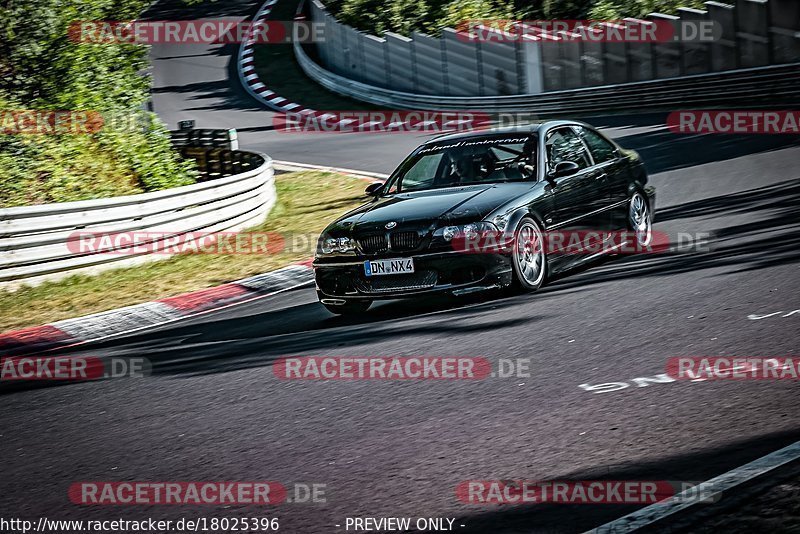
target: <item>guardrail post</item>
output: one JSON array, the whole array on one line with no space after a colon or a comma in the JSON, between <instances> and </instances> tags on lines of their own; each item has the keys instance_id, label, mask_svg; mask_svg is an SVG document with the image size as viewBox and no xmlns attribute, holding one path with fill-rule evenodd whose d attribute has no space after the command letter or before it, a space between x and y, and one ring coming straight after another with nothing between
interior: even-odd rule
<instances>
[{"instance_id":1,"label":"guardrail post","mask_svg":"<svg viewBox=\"0 0 800 534\"><path fill-rule=\"evenodd\" d=\"M518 82L518 87L517 94L523 94L531 92L527 84L526 71L526 65L524 49L524 43L522 38L519 38L513 42L514 48L514 60L516 71L516 78Z\"/></svg>"},{"instance_id":2,"label":"guardrail post","mask_svg":"<svg viewBox=\"0 0 800 534\"><path fill-rule=\"evenodd\" d=\"M544 89L544 67L542 63L542 43L539 37L525 34L524 31L521 43L521 53L524 63L524 77L527 92L531 94L540 94Z\"/></svg>"},{"instance_id":3,"label":"guardrail post","mask_svg":"<svg viewBox=\"0 0 800 534\"><path fill-rule=\"evenodd\" d=\"M655 56L655 78L670 78L682 75L682 44L680 40L680 30L679 17L657 13L649 13L648 18L652 20L658 25L672 25L673 31L674 41L657 42L654 46Z\"/></svg>"},{"instance_id":4,"label":"guardrail post","mask_svg":"<svg viewBox=\"0 0 800 534\"><path fill-rule=\"evenodd\" d=\"M721 71L735 69L737 66L737 47L735 15L733 6L713 1L709 1L704 3L710 19L719 29L720 33L719 38L711 44L711 66L713 71Z\"/></svg>"},{"instance_id":5,"label":"guardrail post","mask_svg":"<svg viewBox=\"0 0 800 534\"><path fill-rule=\"evenodd\" d=\"M313 24L322 24L325 37L325 43L317 43L316 50L322 64L330 69L333 63L331 59L331 55L336 48L332 46L335 42L335 37L331 30L331 18L325 9L323 4L318 0L314 0L309 3L310 19Z\"/></svg>"},{"instance_id":6,"label":"guardrail post","mask_svg":"<svg viewBox=\"0 0 800 534\"><path fill-rule=\"evenodd\" d=\"M447 94L444 54L442 41L419 32L412 32L411 37L414 43L413 50L413 62L415 66L417 89L421 94L442 95Z\"/></svg>"},{"instance_id":7,"label":"guardrail post","mask_svg":"<svg viewBox=\"0 0 800 534\"><path fill-rule=\"evenodd\" d=\"M501 95L518 94L524 91L522 77L517 66L524 65L519 55L520 45L520 37L491 27L481 26L477 30L482 37L479 41L472 41L479 45L479 52L483 95Z\"/></svg>"},{"instance_id":8,"label":"guardrail post","mask_svg":"<svg viewBox=\"0 0 800 534\"><path fill-rule=\"evenodd\" d=\"M709 26L710 31L710 22L707 11L688 8L679 8L679 13L681 21L688 23L699 31L694 39L684 42L683 65L683 73L689 75L696 74L711 72L710 53L711 42L705 42L701 40L705 34L705 26Z\"/></svg>"},{"instance_id":9,"label":"guardrail post","mask_svg":"<svg viewBox=\"0 0 800 534\"><path fill-rule=\"evenodd\" d=\"M604 72L604 84L618 84L630 81L629 65L628 61L627 44L624 40L614 41L604 40L602 43L602 52ZM608 33L609 29L614 28L621 32L623 25L611 22L607 22L602 24L604 32Z\"/></svg>"},{"instance_id":10,"label":"guardrail post","mask_svg":"<svg viewBox=\"0 0 800 534\"><path fill-rule=\"evenodd\" d=\"M390 85L388 78L388 67L385 60L385 39L371 35L367 35L359 34L362 47L364 66L363 70L366 81L381 87L389 87Z\"/></svg>"},{"instance_id":11,"label":"guardrail post","mask_svg":"<svg viewBox=\"0 0 800 534\"><path fill-rule=\"evenodd\" d=\"M800 2L796 0L771 0L767 7L770 15L770 30L772 45L772 63L786 63L796 61L800 58Z\"/></svg>"},{"instance_id":12,"label":"guardrail post","mask_svg":"<svg viewBox=\"0 0 800 534\"><path fill-rule=\"evenodd\" d=\"M603 85L605 82L605 73L603 47L601 41L595 41L590 39L581 41L581 52L580 59L582 64L583 80L585 86L590 86Z\"/></svg>"},{"instance_id":13,"label":"guardrail post","mask_svg":"<svg viewBox=\"0 0 800 534\"><path fill-rule=\"evenodd\" d=\"M368 76L368 70L363 50L364 38L363 34L350 27L337 23L331 19L331 23L326 26L326 31L330 28L335 48L331 55L335 60L335 66L333 70L341 73L349 78L363 81L374 80ZM381 68L385 62L381 61Z\"/></svg>"},{"instance_id":14,"label":"guardrail post","mask_svg":"<svg viewBox=\"0 0 800 534\"><path fill-rule=\"evenodd\" d=\"M561 90L567 87L565 79L564 67L561 59L562 51L562 43L558 37L548 34L541 34L540 42L543 88L545 92L552 91Z\"/></svg>"},{"instance_id":15,"label":"guardrail post","mask_svg":"<svg viewBox=\"0 0 800 534\"><path fill-rule=\"evenodd\" d=\"M767 65L770 61L770 42L769 21L766 0L738 0L736 4L737 32L741 62L741 67L753 67Z\"/></svg>"},{"instance_id":16,"label":"guardrail post","mask_svg":"<svg viewBox=\"0 0 800 534\"><path fill-rule=\"evenodd\" d=\"M739 0L736 4L736 13L739 42L739 49L742 59L742 67L758 67L771 64L772 44L770 40L772 34L769 30L769 13L767 9L767 0Z\"/></svg>"},{"instance_id":17,"label":"guardrail post","mask_svg":"<svg viewBox=\"0 0 800 534\"><path fill-rule=\"evenodd\" d=\"M562 39L559 43L561 50L561 61L564 83L564 87L569 89L582 87L584 78L583 71L583 65L581 61L581 55L582 47L580 41L576 39L576 35L570 32L558 32L558 36Z\"/></svg>"},{"instance_id":18,"label":"guardrail post","mask_svg":"<svg viewBox=\"0 0 800 534\"><path fill-rule=\"evenodd\" d=\"M481 94L482 83L479 68L479 57L478 48L474 42L464 40L457 31L451 28L445 28L442 32L442 41L444 46L447 68L448 94L459 96L473 96Z\"/></svg>"},{"instance_id":19,"label":"guardrail post","mask_svg":"<svg viewBox=\"0 0 800 534\"><path fill-rule=\"evenodd\" d=\"M484 96L488 93L485 92L484 69L482 54L483 43L479 41L474 41L476 42L463 43L473 48L476 60L476 69L475 73L478 85L478 96Z\"/></svg>"},{"instance_id":20,"label":"guardrail post","mask_svg":"<svg viewBox=\"0 0 800 534\"><path fill-rule=\"evenodd\" d=\"M652 44L645 42L629 42L627 47L630 81L640 81L651 80L656 77L654 68L655 58ZM652 22L639 19L629 18L622 19L626 25L642 26L654 24ZM637 34L642 36L643 28L637 28Z\"/></svg>"},{"instance_id":21,"label":"guardrail post","mask_svg":"<svg viewBox=\"0 0 800 534\"><path fill-rule=\"evenodd\" d=\"M387 54L387 64L392 88L399 91L410 92L416 91L416 82L413 74L414 70L413 53L411 48L413 41L409 38L394 33L388 32L385 35L385 42Z\"/></svg>"}]
</instances>

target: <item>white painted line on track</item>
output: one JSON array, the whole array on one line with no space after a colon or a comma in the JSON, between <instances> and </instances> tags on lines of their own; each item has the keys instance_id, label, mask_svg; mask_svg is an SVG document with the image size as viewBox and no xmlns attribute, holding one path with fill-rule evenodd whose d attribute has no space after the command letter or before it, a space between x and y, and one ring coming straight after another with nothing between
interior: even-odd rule
<instances>
[{"instance_id":1,"label":"white painted line on track","mask_svg":"<svg viewBox=\"0 0 800 534\"><path fill-rule=\"evenodd\" d=\"M699 491L706 497L711 498L750 480L800 458L800 440L788 446L711 479L699 485L666 500L649 506L605 524L587 532L600 534L613 533L624 533L631 532L649 525L703 501L691 498L690 492L695 493Z\"/></svg>"},{"instance_id":2,"label":"white painted line on track","mask_svg":"<svg viewBox=\"0 0 800 534\"><path fill-rule=\"evenodd\" d=\"M360 177L371 178L378 180L383 180L388 179L389 175L381 173L343 168L333 167L329 166L277 160L273 160L273 167L278 170L292 171L315 170L339 173L348 174Z\"/></svg>"},{"instance_id":3,"label":"white painted line on track","mask_svg":"<svg viewBox=\"0 0 800 534\"><path fill-rule=\"evenodd\" d=\"M766 314L751 314L747 316L747 319L752 320L759 320L779 315L783 318L786 318L796 314L800 314L800 309L796 309L787 313L783 311L774 312ZM797 316L800 318L800 315Z\"/></svg>"}]
</instances>

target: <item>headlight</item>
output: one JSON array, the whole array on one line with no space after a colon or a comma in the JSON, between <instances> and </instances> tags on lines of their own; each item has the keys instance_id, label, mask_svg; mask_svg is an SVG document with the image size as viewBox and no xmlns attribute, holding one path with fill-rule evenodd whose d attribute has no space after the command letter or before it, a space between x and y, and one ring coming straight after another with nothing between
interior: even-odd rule
<instances>
[{"instance_id":1,"label":"headlight","mask_svg":"<svg viewBox=\"0 0 800 534\"><path fill-rule=\"evenodd\" d=\"M492 223L488 222L479 222L458 226L448 226L440 228L434 233L440 235L444 240L449 242L458 236L462 236L469 240L477 239L481 234L498 232L498 228Z\"/></svg>"},{"instance_id":2,"label":"headlight","mask_svg":"<svg viewBox=\"0 0 800 534\"><path fill-rule=\"evenodd\" d=\"M451 241L459 232L459 227L455 226L448 226L443 229L442 234L443 238L447 241Z\"/></svg>"},{"instance_id":3,"label":"headlight","mask_svg":"<svg viewBox=\"0 0 800 534\"><path fill-rule=\"evenodd\" d=\"M508 222L508 216L503 214L495 216L491 221L497 226L498 230L503 231L506 229Z\"/></svg>"},{"instance_id":4,"label":"headlight","mask_svg":"<svg viewBox=\"0 0 800 534\"><path fill-rule=\"evenodd\" d=\"M479 234L479 228L477 224L468 224L463 227L463 232L466 239L472 240L477 238Z\"/></svg>"},{"instance_id":5,"label":"headlight","mask_svg":"<svg viewBox=\"0 0 800 534\"><path fill-rule=\"evenodd\" d=\"M356 248L356 241L348 237L334 238L322 237L319 242L319 249L322 254L344 253L353 252Z\"/></svg>"}]
</instances>

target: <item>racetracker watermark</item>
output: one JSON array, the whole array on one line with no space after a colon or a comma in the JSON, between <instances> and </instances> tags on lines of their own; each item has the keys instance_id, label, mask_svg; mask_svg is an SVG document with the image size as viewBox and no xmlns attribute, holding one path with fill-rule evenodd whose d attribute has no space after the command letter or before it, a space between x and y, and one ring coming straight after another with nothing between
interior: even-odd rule
<instances>
[{"instance_id":1,"label":"racetracker watermark","mask_svg":"<svg viewBox=\"0 0 800 534\"><path fill-rule=\"evenodd\" d=\"M659 481L641 481L637 480L621 481L592 480L582 481L537 481L515 480L469 480L460 483L455 490L458 501L468 504L495 505L510 504L652 504L669 499L681 502L713 502L719 498L711 495L711 489L708 485L691 482Z\"/></svg>"},{"instance_id":2,"label":"racetracker watermark","mask_svg":"<svg viewBox=\"0 0 800 534\"><path fill-rule=\"evenodd\" d=\"M488 127L492 122L492 117L488 113L460 111L412 111L378 110L367 111L353 110L337 110L322 112L307 111L278 113L273 116L273 126L276 131L287 133L434 133L450 131L463 131Z\"/></svg>"},{"instance_id":3,"label":"racetracker watermark","mask_svg":"<svg viewBox=\"0 0 800 534\"><path fill-rule=\"evenodd\" d=\"M450 241L454 250L464 253L496 253L511 250L515 242L520 246L529 246L530 251L536 253L543 251L548 255L654 254L660 254L694 252L710 252L710 233L706 232L688 233L682 232L673 236L663 232L653 231L648 232L597 230L552 230L543 232L540 238L533 234L522 236L491 229L486 229L474 224L460 227L445 227L442 232L442 238ZM524 238L529 238L527 244Z\"/></svg>"},{"instance_id":4,"label":"racetracker watermark","mask_svg":"<svg viewBox=\"0 0 800 534\"><path fill-rule=\"evenodd\" d=\"M79 135L94 134L102 130L105 121L101 113L94 111L42 110L32 110L19 109L15 110L0 110L0 134L7 135Z\"/></svg>"},{"instance_id":5,"label":"racetracker watermark","mask_svg":"<svg viewBox=\"0 0 800 534\"><path fill-rule=\"evenodd\" d=\"M116 357L108 358L86 357L48 356L27 356L25 357L8 357L0 358L0 381L37 381L41 380L54 381L75 381L94 380L112 378L139 378L151 375L151 362L147 358L137 357Z\"/></svg>"},{"instance_id":6,"label":"racetracker watermark","mask_svg":"<svg viewBox=\"0 0 800 534\"><path fill-rule=\"evenodd\" d=\"M273 374L281 379L316 380L481 380L489 378L530 378L530 358L498 359L496 370L488 359L481 357L437 357L433 356L411 357L358 357L330 356L328 357L286 357L278 359L273 366Z\"/></svg>"},{"instance_id":7,"label":"racetracker watermark","mask_svg":"<svg viewBox=\"0 0 800 534\"><path fill-rule=\"evenodd\" d=\"M50 533L105 532L127 533L132 532L156 533L215 532L277 532L280 528L280 518L270 516L244 517L226 515L222 517L183 517L179 519L163 520L150 517L141 519L122 519L68 520L40 517L35 521L16 518L0 518L0 532L19 532L25 534L29 532Z\"/></svg>"},{"instance_id":8,"label":"racetracker watermark","mask_svg":"<svg viewBox=\"0 0 800 534\"><path fill-rule=\"evenodd\" d=\"M645 21L633 19L611 20L521 20L499 19L474 19L460 22L456 27L457 37L461 41L480 42L551 41L572 42L644 43L689 42L713 42L719 40L722 34L721 26L715 21L660 20Z\"/></svg>"},{"instance_id":9,"label":"racetracker watermark","mask_svg":"<svg viewBox=\"0 0 800 534\"><path fill-rule=\"evenodd\" d=\"M102 112L90 110L43 110L20 109L16 110L0 110L0 135L90 135L106 131L131 132L144 132L156 128L157 124L149 114L139 111L126 113L116 112Z\"/></svg>"},{"instance_id":10,"label":"racetracker watermark","mask_svg":"<svg viewBox=\"0 0 800 534\"><path fill-rule=\"evenodd\" d=\"M68 237L67 246L70 252L77 255L103 253L126 255L153 254L163 254L168 255L189 253L196 254L233 255L270 255L286 251L286 242L282 233L272 232L191 232L179 233L167 231L95 232L80 231L74 232ZM293 243L311 249L310 240L301 242L293 241Z\"/></svg>"},{"instance_id":11,"label":"racetracker watermark","mask_svg":"<svg viewBox=\"0 0 800 534\"><path fill-rule=\"evenodd\" d=\"M666 368L666 374L673 379L682 380L795 380L800 379L800 357L675 357L668 360Z\"/></svg>"},{"instance_id":12,"label":"racetracker watermark","mask_svg":"<svg viewBox=\"0 0 800 534\"><path fill-rule=\"evenodd\" d=\"M227 44L232 43L283 44L292 42L311 43L325 42L325 23L308 22L303 20L289 21L246 21L222 18L214 19L143 21L76 21L71 24L68 31L70 40L77 43L104 44L138 44L142 45L163 44Z\"/></svg>"},{"instance_id":13,"label":"racetracker watermark","mask_svg":"<svg viewBox=\"0 0 800 534\"><path fill-rule=\"evenodd\" d=\"M184 482L92 482L73 483L67 490L71 503L83 505L271 505L283 503L287 497L287 490L284 485L273 481L247 482L222 482L218 481Z\"/></svg>"},{"instance_id":14,"label":"racetracker watermark","mask_svg":"<svg viewBox=\"0 0 800 534\"><path fill-rule=\"evenodd\" d=\"M176 230L163 229L150 231L106 232L100 230L72 232L68 237L67 248L74 255L97 254L130 255L153 254L272 255L287 252L310 255L324 253L326 247L337 247L343 239L345 248L351 253L360 247L359 239L345 238L335 239L327 237L321 242L317 233L265 232L180 232ZM644 234L631 231L577 230L573 231L547 231L542 234L542 241L531 242L531 250L538 252L543 247L547 255L641 254L646 253L661 254L711 251L711 233L705 232L667 234L655 231ZM440 228L434 232L435 246L450 245L454 251L470 254L510 253L517 235L496 230L484 230L485 226L475 224ZM387 244L392 239L387 232Z\"/></svg>"},{"instance_id":15,"label":"racetracker watermark","mask_svg":"<svg viewBox=\"0 0 800 534\"><path fill-rule=\"evenodd\" d=\"M800 111L732 110L687 110L671 112L667 119L667 125L672 133L681 134L705 134L709 133L726 134L800 134Z\"/></svg>"}]
</instances>

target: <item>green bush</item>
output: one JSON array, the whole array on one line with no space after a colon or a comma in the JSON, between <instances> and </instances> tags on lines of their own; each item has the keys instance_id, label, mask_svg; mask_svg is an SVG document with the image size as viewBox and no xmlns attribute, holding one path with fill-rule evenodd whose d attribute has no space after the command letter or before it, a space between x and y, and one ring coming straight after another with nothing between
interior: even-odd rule
<instances>
[{"instance_id":1,"label":"green bush","mask_svg":"<svg viewBox=\"0 0 800 534\"><path fill-rule=\"evenodd\" d=\"M599 19L619 19L625 17L632 17L641 18L652 12L668 14L672 14L676 13L678 8L682 7L703 8L703 0L599 0L592 8L590 12L590 18Z\"/></svg>"},{"instance_id":2,"label":"green bush","mask_svg":"<svg viewBox=\"0 0 800 534\"><path fill-rule=\"evenodd\" d=\"M166 129L153 114L143 110L149 94L150 80L143 73L148 66L147 47L140 45L76 43L69 39L70 23L83 20L132 20L150 4L150 0L0 0L0 111L24 109L94 111L134 127L121 128L108 125L92 135L64 134L55 135L37 134L0 135L0 206L6 207L36 203L69 201L143 192L193 183L196 177L193 164L181 160L171 147Z\"/></svg>"},{"instance_id":3,"label":"green bush","mask_svg":"<svg viewBox=\"0 0 800 534\"><path fill-rule=\"evenodd\" d=\"M642 17L651 12L675 13L678 7L703 7L703 0L507 0L389 0L385 2L376 0L331 0L325 3L329 10L342 22L366 32L378 35L388 31L409 35L412 29L438 35L444 27L455 27L461 22L472 19L531 19L538 20L561 19L618 19L624 17Z\"/></svg>"}]
</instances>

